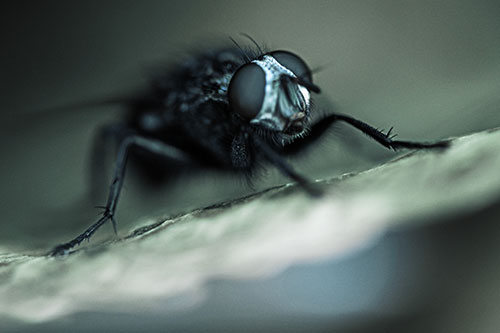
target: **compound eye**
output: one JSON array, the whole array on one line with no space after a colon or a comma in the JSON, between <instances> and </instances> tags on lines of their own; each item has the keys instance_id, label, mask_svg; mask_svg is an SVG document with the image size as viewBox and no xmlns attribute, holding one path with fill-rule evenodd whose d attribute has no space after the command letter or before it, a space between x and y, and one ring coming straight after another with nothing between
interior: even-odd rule
<instances>
[{"instance_id":1,"label":"compound eye","mask_svg":"<svg viewBox=\"0 0 500 333\"><path fill-rule=\"evenodd\" d=\"M311 71L303 60L298 56L288 51L274 51L269 54L277 60L280 64L288 69L294 73L300 80L312 85L312 78Z\"/></svg>"},{"instance_id":2,"label":"compound eye","mask_svg":"<svg viewBox=\"0 0 500 333\"><path fill-rule=\"evenodd\" d=\"M265 73L257 64L246 64L236 71L230 82L228 90L228 95L230 108L243 118L246 119L253 119L259 112L263 103L265 92Z\"/></svg>"}]
</instances>

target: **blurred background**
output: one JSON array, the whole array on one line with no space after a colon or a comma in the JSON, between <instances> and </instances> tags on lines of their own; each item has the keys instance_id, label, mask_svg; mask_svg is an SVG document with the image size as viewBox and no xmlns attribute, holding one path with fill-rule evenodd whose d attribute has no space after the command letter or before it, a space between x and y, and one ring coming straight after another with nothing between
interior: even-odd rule
<instances>
[{"instance_id":1,"label":"blurred background","mask_svg":"<svg viewBox=\"0 0 500 333\"><path fill-rule=\"evenodd\" d=\"M87 1L14 1L2 4L0 12L0 90L0 155L0 212L0 251L41 251L73 236L93 221L98 212L92 207L101 203L88 198L88 157L94 132L100 125L120 118L120 107L108 106L51 112L44 110L91 100L133 90L146 84L151 66L180 62L193 51L227 45L230 36L242 44L250 44L239 33L246 33L270 49L286 49L297 53L313 68L322 68L313 79L323 89L317 103L318 111L333 110L351 115L378 127L387 129L393 126L401 139L429 141L500 126L500 4L497 0L487 1L300 1ZM127 231L144 215L171 214L236 197L287 181L271 170L252 190L243 181L218 175L201 175L184 179L162 191L152 193L131 179L126 184L118 209L119 230ZM315 179L368 168L394 156L354 131L339 125L336 131L294 163L300 171ZM111 236L105 226L97 238Z\"/></svg>"}]
</instances>

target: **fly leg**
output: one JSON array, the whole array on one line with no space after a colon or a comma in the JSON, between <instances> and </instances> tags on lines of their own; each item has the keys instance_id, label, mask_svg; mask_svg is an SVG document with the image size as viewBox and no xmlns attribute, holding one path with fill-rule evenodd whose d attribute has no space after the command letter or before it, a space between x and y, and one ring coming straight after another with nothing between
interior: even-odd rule
<instances>
[{"instance_id":1,"label":"fly leg","mask_svg":"<svg viewBox=\"0 0 500 333\"><path fill-rule=\"evenodd\" d=\"M321 196L322 192L320 189L315 187L309 180L298 173L294 170L292 166L288 163L282 155L277 152L272 148L263 140L256 135L254 135L253 138L255 145L259 147L259 150L268 162L272 164L282 173L299 184L309 195L317 197L317 196Z\"/></svg>"},{"instance_id":2,"label":"fly leg","mask_svg":"<svg viewBox=\"0 0 500 333\"><path fill-rule=\"evenodd\" d=\"M425 142L403 141L397 140L393 140L396 135L391 135L392 128L386 133L383 132L363 122L351 117L343 115L338 114L334 114L326 118L332 117L334 121L336 120L343 121L356 128L379 143L380 144L389 149L396 150L403 148L408 149L422 149L445 148L449 146L449 142L445 141L440 141L432 143Z\"/></svg>"},{"instance_id":3,"label":"fly leg","mask_svg":"<svg viewBox=\"0 0 500 333\"><path fill-rule=\"evenodd\" d=\"M339 121L343 121L359 130L385 147L392 150L405 149L426 149L445 148L449 146L449 142L445 141L440 141L431 143L425 142L403 141L393 139L397 135L392 135L392 128L386 133L371 126L366 123L346 115L338 114L331 114L314 124L308 134L302 138L296 140L283 148L283 153L290 155L296 154L321 137L332 124Z\"/></svg>"},{"instance_id":4,"label":"fly leg","mask_svg":"<svg viewBox=\"0 0 500 333\"><path fill-rule=\"evenodd\" d=\"M296 173L284 159L283 156L287 156L294 155L302 151L318 140L333 124L339 121L343 121L356 128L388 149L396 150L404 148L407 149L442 149L449 146L449 142L445 141L440 141L432 143L407 141L393 140L396 135L391 135L392 128L386 133L383 132L363 122L349 116L338 114L331 114L312 125L310 131L304 136L295 140L281 148L279 152L275 151L256 136L254 136L256 143L268 161L275 165L281 172L298 182L307 192L313 195L322 194L317 189L312 186L306 179Z\"/></svg>"},{"instance_id":5,"label":"fly leg","mask_svg":"<svg viewBox=\"0 0 500 333\"><path fill-rule=\"evenodd\" d=\"M116 154L116 149L120 142L122 142L125 137L132 134L130 130L125 124L117 123L106 125L100 129L94 139L91 152L90 161L90 177L89 181L90 187L90 197L92 201L103 200L100 196L104 189L103 186L108 180L105 174L108 170L107 156L111 156Z\"/></svg>"},{"instance_id":6,"label":"fly leg","mask_svg":"<svg viewBox=\"0 0 500 333\"><path fill-rule=\"evenodd\" d=\"M80 244L83 240L88 239L104 224L110 220L116 233L116 224L114 215L124 179L128 153L132 147L143 149L158 155L166 157L180 162L191 163L192 161L191 157L181 150L165 143L157 140L137 135L129 135L123 139L119 146L115 166L113 180L110 186L107 203L101 218L89 227L82 233L72 240L66 243L57 246L48 253L53 256L67 254L71 249Z\"/></svg>"}]
</instances>

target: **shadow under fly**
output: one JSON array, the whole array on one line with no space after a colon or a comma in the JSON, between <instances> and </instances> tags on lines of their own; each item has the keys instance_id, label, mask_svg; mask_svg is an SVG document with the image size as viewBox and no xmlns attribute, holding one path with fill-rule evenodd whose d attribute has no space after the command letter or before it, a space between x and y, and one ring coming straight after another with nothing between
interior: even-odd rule
<instances>
[{"instance_id":1,"label":"shadow under fly","mask_svg":"<svg viewBox=\"0 0 500 333\"><path fill-rule=\"evenodd\" d=\"M395 140L391 129L387 132L381 131L361 121L344 114L330 113L313 122L311 116L313 112L312 95L320 93L320 88L313 83L312 72L304 60L294 53L282 50L273 51L263 50L256 42L254 48L242 48L233 40L234 46L199 54L153 78L149 92L121 101L128 108L128 112L122 121L103 128L96 141L97 162L103 158L98 156L99 146L111 140L116 143L117 149L113 177L109 190L108 198L101 217L87 229L69 242L57 246L49 252L51 256L67 254L84 240L90 238L104 223L111 222L116 233L116 222L114 217L128 162L133 159L153 180L165 177L174 177L181 170L210 169L239 174L251 180L260 168L273 167L292 180L312 196L321 196L321 191L295 170L287 161L287 157L299 154L312 145L336 122L343 122L357 129L388 149L420 149L445 148L448 142L425 143ZM98 174L101 169L95 166L93 174Z\"/></svg>"}]
</instances>

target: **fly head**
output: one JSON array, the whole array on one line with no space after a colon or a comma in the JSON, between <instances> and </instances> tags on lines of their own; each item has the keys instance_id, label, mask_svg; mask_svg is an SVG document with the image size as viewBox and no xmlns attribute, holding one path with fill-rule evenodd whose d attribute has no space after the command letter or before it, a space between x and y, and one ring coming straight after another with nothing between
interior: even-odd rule
<instances>
[{"instance_id":1,"label":"fly head","mask_svg":"<svg viewBox=\"0 0 500 333\"><path fill-rule=\"evenodd\" d=\"M288 51L272 51L240 67L232 77L228 91L229 107L240 116L254 126L281 133L294 137L305 131L310 114L310 92L319 93L320 89L313 83L310 69L300 57Z\"/></svg>"}]
</instances>

